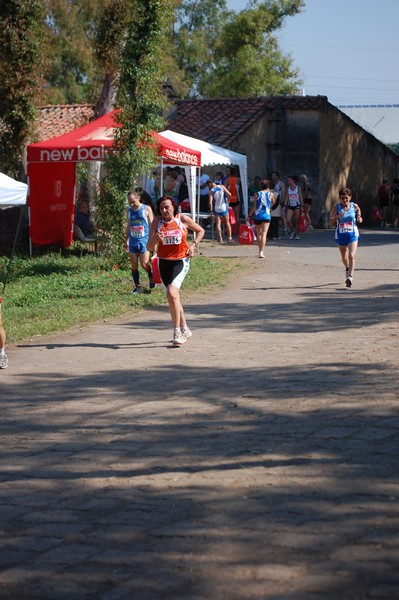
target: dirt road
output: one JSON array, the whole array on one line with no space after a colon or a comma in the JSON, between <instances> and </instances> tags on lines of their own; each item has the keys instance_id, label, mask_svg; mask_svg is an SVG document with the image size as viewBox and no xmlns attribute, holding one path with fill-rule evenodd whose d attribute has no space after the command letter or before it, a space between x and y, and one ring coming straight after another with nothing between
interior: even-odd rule
<instances>
[{"instance_id":1,"label":"dirt road","mask_svg":"<svg viewBox=\"0 0 399 600\"><path fill-rule=\"evenodd\" d=\"M205 255L239 256L251 267L238 272L235 281L211 294L199 294L185 305L193 337L180 349L170 348L171 330L166 307L9 348L10 368L0 373L1 405L1 507L0 598L14 600L203 600L343 600L399 598L399 408L398 348L399 232L363 231L353 289L344 288L344 273L330 231L314 231L297 241L275 242L268 247L265 261L257 258L256 247L203 245Z\"/></svg>"}]
</instances>

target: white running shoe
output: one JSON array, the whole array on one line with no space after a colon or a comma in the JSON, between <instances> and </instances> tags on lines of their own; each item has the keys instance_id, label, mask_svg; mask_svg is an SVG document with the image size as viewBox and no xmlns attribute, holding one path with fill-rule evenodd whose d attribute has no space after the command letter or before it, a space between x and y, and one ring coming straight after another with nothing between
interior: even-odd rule
<instances>
[{"instance_id":1,"label":"white running shoe","mask_svg":"<svg viewBox=\"0 0 399 600\"><path fill-rule=\"evenodd\" d=\"M292 240L293 240L295 236L295 232L291 232L289 236L289 239Z\"/></svg>"},{"instance_id":2,"label":"white running shoe","mask_svg":"<svg viewBox=\"0 0 399 600\"><path fill-rule=\"evenodd\" d=\"M1 355L0 356L0 369L4 369L8 367L8 358L6 353L5 353Z\"/></svg>"},{"instance_id":3,"label":"white running shoe","mask_svg":"<svg viewBox=\"0 0 399 600\"><path fill-rule=\"evenodd\" d=\"M296 235L295 238L297 240L301 239L300 238L299 235Z\"/></svg>"},{"instance_id":4,"label":"white running shoe","mask_svg":"<svg viewBox=\"0 0 399 600\"><path fill-rule=\"evenodd\" d=\"M185 340L189 339L193 335L191 331L187 326L186 328L182 329L184 328L181 329L181 333Z\"/></svg>"},{"instance_id":5,"label":"white running shoe","mask_svg":"<svg viewBox=\"0 0 399 600\"><path fill-rule=\"evenodd\" d=\"M353 279L353 277L352 276L348 276L346 279L345 283L348 288L352 287Z\"/></svg>"},{"instance_id":6,"label":"white running shoe","mask_svg":"<svg viewBox=\"0 0 399 600\"><path fill-rule=\"evenodd\" d=\"M172 343L173 347L180 347L186 342L186 338L185 338L180 330L177 331L173 333L173 341Z\"/></svg>"},{"instance_id":7,"label":"white running shoe","mask_svg":"<svg viewBox=\"0 0 399 600\"><path fill-rule=\"evenodd\" d=\"M259 254L259 258L265 258L264 253L262 250Z\"/></svg>"}]
</instances>

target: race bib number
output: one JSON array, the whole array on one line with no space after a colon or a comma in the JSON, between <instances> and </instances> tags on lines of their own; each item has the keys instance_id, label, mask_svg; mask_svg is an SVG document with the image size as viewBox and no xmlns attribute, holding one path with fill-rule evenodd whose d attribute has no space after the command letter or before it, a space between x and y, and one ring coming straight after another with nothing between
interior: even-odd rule
<instances>
[{"instance_id":1,"label":"race bib number","mask_svg":"<svg viewBox=\"0 0 399 600\"><path fill-rule=\"evenodd\" d=\"M130 233L131 237L134 238L141 238L145 236L144 226L142 225L133 225L135 226L131 226Z\"/></svg>"},{"instance_id":2,"label":"race bib number","mask_svg":"<svg viewBox=\"0 0 399 600\"><path fill-rule=\"evenodd\" d=\"M176 229L178 230L169 231L165 232L163 240L162 244L166 245L177 245L181 244L182 240L182 235L180 229Z\"/></svg>"},{"instance_id":3,"label":"race bib number","mask_svg":"<svg viewBox=\"0 0 399 600\"><path fill-rule=\"evenodd\" d=\"M354 225L353 222L345 222L339 224L339 233L342 234L353 233L354 229Z\"/></svg>"}]
</instances>

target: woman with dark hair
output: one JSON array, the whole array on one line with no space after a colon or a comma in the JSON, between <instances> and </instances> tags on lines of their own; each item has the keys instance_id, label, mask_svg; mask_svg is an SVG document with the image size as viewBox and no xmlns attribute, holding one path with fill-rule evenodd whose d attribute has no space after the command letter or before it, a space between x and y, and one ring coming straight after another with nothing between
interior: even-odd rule
<instances>
[{"instance_id":1,"label":"woman with dark hair","mask_svg":"<svg viewBox=\"0 0 399 600\"><path fill-rule=\"evenodd\" d=\"M158 216L152 221L147 248L150 252L156 249L159 259L159 268L162 281L165 289L174 330L173 331L173 347L181 347L192 334L187 325L183 308L181 303L179 290L190 268L190 258L194 256L195 249L204 236L204 229L186 214L178 212L178 205L171 196L162 196L157 203L157 210ZM189 245L187 241L188 229L195 233L195 241Z\"/></svg>"},{"instance_id":2,"label":"woman with dark hair","mask_svg":"<svg viewBox=\"0 0 399 600\"><path fill-rule=\"evenodd\" d=\"M298 179L296 175L293 175L287 178L286 196L285 203L286 201L287 214L286 219L288 228L291 232L289 238L299 240L299 223L300 215L304 212L302 191L298 183ZM295 231L292 222L293 216L295 220Z\"/></svg>"},{"instance_id":3,"label":"woman with dark hair","mask_svg":"<svg viewBox=\"0 0 399 600\"><path fill-rule=\"evenodd\" d=\"M348 288L352 286L355 267L355 256L358 244L359 234L357 222L361 223L362 220L360 208L356 203L352 202L352 193L350 189L346 187L339 190L339 202L331 209L330 216L330 224L336 224L335 236L335 240L339 248L341 258L346 270L346 276L345 283Z\"/></svg>"},{"instance_id":4,"label":"woman with dark hair","mask_svg":"<svg viewBox=\"0 0 399 600\"><path fill-rule=\"evenodd\" d=\"M269 190L269 180L263 178L260 183L260 190L254 194L254 202L248 217L248 219L254 216L254 220L257 230L257 239L259 251L259 258L264 258L264 249L266 244L267 234L271 219L271 208L275 202L273 192Z\"/></svg>"}]
</instances>

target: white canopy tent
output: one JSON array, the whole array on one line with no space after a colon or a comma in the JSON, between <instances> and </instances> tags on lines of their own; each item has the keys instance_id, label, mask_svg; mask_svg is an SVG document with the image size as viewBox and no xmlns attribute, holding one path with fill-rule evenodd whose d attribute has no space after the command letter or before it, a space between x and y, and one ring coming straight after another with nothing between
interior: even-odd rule
<instances>
[{"instance_id":1,"label":"white canopy tent","mask_svg":"<svg viewBox=\"0 0 399 600\"><path fill-rule=\"evenodd\" d=\"M8 266L4 277L2 293L4 293L8 279L16 244L20 229L23 213L22 206L26 205L28 188L27 184L15 180L0 172L0 209L12 208L18 206L20 207L19 218L18 222Z\"/></svg>"},{"instance_id":2,"label":"white canopy tent","mask_svg":"<svg viewBox=\"0 0 399 600\"><path fill-rule=\"evenodd\" d=\"M24 205L26 204L28 186L24 183L15 180L0 172L0 208L7 208Z\"/></svg>"},{"instance_id":3,"label":"white canopy tent","mask_svg":"<svg viewBox=\"0 0 399 600\"><path fill-rule=\"evenodd\" d=\"M245 218L248 214L248 183L247 160L247 156L209 143L204 141L181 134L171 130L161 131L161 135L173 141L197 150L201 152L201 165L238 165L242 187L242 192L244 204L244 212Z\"/></svg>"}]
</instances>

